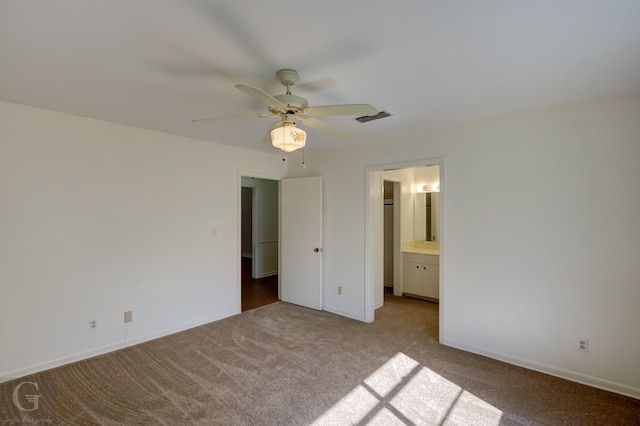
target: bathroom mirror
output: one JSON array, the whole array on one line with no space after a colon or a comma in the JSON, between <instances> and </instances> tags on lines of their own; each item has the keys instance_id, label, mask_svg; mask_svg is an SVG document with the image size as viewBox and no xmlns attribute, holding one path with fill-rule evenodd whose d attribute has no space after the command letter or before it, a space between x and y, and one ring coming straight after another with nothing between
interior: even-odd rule
<instances>
[{"instance_id":1,"label":"bathroom mirror","mask_svg":"<svg viewBox=\"0 0 640 426\"><path fill-rule=\"evenodd\" d=\"M433 192L429 193L414 193L414 239L417 241L439 241L439 192Z\"/></svg>"}]
</instances>

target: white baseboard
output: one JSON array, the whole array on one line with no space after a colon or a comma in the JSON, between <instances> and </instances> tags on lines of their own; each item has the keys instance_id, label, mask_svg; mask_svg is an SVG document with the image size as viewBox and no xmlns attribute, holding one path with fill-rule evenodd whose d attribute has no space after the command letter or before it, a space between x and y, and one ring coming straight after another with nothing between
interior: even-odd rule
<instances>
[{"instance_id":1,"label":"white baseboard","mask_svg":"<svg viewBox=\"0 0 640 426\"><path fill-rule=\"evenodd\" d=\"M271 276L276 275L278 274L278 270L273 270L275 271L270 271L264 272L260 274L257 274L256 278L259 279L259 278L263 278Z\"/></svg>"},{"instance_id":2,"label":"white baseboard","mask_svg":"<svg viewBox=\"0 0 640 426\"><path fill-rule=\"evenodd\" d=\"M324 305L323 306L323 310L342 316L352 319L364 322L366 322L364 316L362 315L358 315L348 311L346 311L342 309L330 306Z\"/></svg>"},{"instance_id":3,"label":"white baseboard","mask_svg":"<svg viewBox=\"0 0 640 426\"><path fill-rule=\"evenodd\" d=\"M108 345L82 352L22 368L6 372L0 372L0 383L12 380L29 375L55 368L101 355L115 351L159 338L216 321L235 314L231 314L226 316L219 316L211 317L191 323L168 329L155 332L129 340Z\"/></svg>"},{"instance_id":4,"label":"white baseboard","mask_svg":"<svg viewBox=\"0 0 640 426\"><path fill-rule=\"evenodd\" d=\"M511 364L547 374L564 379L627 396L638 399L640 399L640 389L576 372L571 370L564 369L526 359L488 350L484 348L468 345L449 339L445 339L442 344L465 351L481 355Z\"/></svg>"}]
</instances>

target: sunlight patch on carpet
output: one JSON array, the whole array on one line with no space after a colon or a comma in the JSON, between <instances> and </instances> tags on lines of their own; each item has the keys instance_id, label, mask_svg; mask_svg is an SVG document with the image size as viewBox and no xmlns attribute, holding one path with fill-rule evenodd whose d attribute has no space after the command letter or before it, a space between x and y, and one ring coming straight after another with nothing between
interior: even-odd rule
<instances>
[{"instance_id":1,"label":"sunlight patch on carpet","mask_svg":"<svg viewBox=\"0 0 640 426\"><path fill-rule=\"evenodd\" d=\"M315 421L313 425L338 424L440 424L445 423L494 426L499 425L503 412L484 401L404 354L397 353L337 403Z\"/></svg>"}]
</instances>

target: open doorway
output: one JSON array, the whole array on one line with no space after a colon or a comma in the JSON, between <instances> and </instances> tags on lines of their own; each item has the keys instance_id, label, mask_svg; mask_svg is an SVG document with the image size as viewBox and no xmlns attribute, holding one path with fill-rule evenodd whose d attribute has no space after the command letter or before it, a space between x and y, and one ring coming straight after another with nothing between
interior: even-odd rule
<instances>
[{"instance_id":1,"label":"open doorway","mask_svg":"<svg viewBox=\"0 0 640 426\"><path fill-rule=\"evenodd\" d=\"M241 176L240 228L241 254L240 265L241 287L240 291L241 311L245 311L278 301L278 243L279 233L278 226L279 182L275 180Z\"/></svg>"},{"instance_id":2,"label":"open doorway","mask_svg":"<svg viewBox=\"0 0 640 426\"><path fill-rule=\"evenodd\" d=\"M438 158L372 166L366 169L366 220L365 281L365 321L370 322L374 320L375 309L383 303L381 299L385 286L385 240L384 236L385 204L385 185L387 180L398 180L400 213L399 247L394 247L393 256L403 260L394 262L394 274L399 273L398 279L394 279L394 296L423 296L424 300L440 301L439 337L444 338L443 312L446 308L445 281L443 254L440 249L444 242L444 203L443 195L444 159ZM431 203L426 203L426 193L440 191L434 204L432 193ZM435 287L435 296L431 295L429 286L436 274ZM430 173L436 170L434 182L430 180ZM425 214L427 206L433 208L429 215ZM417 282L417 288L409 287ZM431 256L423 262L422 257ZM420 277L414 272L420 270ZM416 265L409 265L413 260Z\"/></svg>"},{"instance_id":3,"label":"open doorway","mask_svg":"<svg viewBox=\"0 0 640 426\"><path fill-rule=\"evenodd\" d=\"M376 308L383 305L385 295L390 294L402 296L401 275L402 264L401 253L401 230L402 208L401 196L402 190L402 179L385 174L383 177L383 202L384 206L383 217L384 228L383 245L384 270L383 283L383 294L376 294Z\"/></svg>"},{"instance_id":4,"label":"open doorway","mask_svg":"<svg viewBox=\"0 0 640 426\"><path fill-rule=\"evenodd\" d=\"M393 248L394 234L394 183L388 180L384 180L384 236L383 240L384 244L384 285L385 295L390 289L393 293L394 277L394 252Z\"/></svg>"}]
</instances>

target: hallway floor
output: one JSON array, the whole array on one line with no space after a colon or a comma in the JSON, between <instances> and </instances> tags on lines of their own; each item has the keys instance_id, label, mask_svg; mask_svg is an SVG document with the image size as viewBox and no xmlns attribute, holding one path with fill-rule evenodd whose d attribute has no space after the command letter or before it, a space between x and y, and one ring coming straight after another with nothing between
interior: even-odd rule
<instances>
[{"instance_id":1,"label":"hallway floor","mask_svg":"<svg viewBox=\"0 0 640 426\"><path fill-rule=\"evenodd\" d=\"M278 275L269 276L264 278L256 279L251 278L251 259L242 257L242 275L241 304L242 312L279 301L278 300Z\"/></svg>"}]
</instances>

